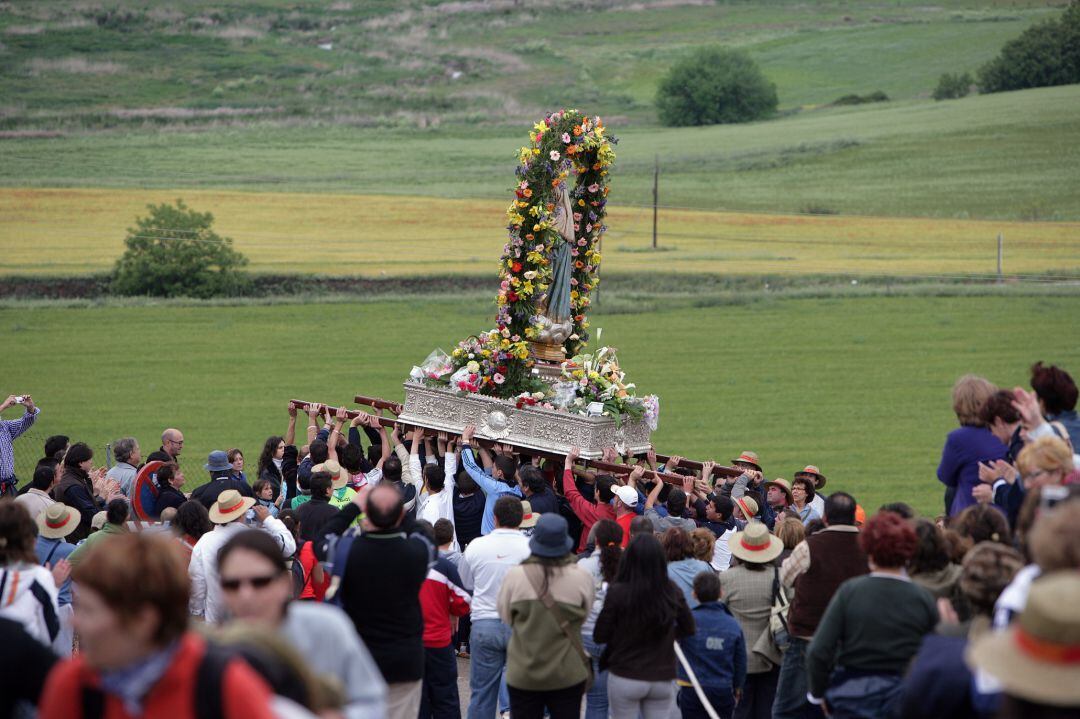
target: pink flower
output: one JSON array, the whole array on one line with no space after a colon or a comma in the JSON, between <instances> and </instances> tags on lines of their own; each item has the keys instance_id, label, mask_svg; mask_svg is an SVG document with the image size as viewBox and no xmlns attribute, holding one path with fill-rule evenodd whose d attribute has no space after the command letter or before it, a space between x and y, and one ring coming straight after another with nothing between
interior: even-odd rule
<instances>
[{"instance_id":1,"label":"pink flower","mask_svg":"<svg viewBox=\"0 0 1080 719\"><path fill-rule=\"evenodd\" d=\"M584 239L579 239L577 242L578 246L585 246L588 242Z\"/></svg>"},{"instance_id":2,"label":"pink flower","mask_svg":"<svg viewBox=\"0 0 1080 719\"><path fill-rule=\"evenodd\" d=\"M589 224L587 224L586 227L586 232L591 232L593 228L593 225Z\"/></svg>"},{"instance_id":3,"label":"pink flower","mask_svg":"<svg viewBox=\"0 0 1080 719\"><path fill-rule=\"evenodd\" d=\"M574 249L571 250L571 254L573 257L577 257L579 254L578 250Z\"/></svg>"},{"instance_id":4,"label":"pink flower","mask_svg":"<svg viewBox=\"0 0 1080 719\"><path fill-rule=\"evenodd\" d=\"M537 244L534 248L536 252L540 252L540 253L544 252L544 248L545 249L543 244Z\"/></svg>"},{"instance_id":5,"label":"pink flower","mask_svg":"<svg viewBox=\"0 0 1080 719\"><path fill-rule=\"evenodd\" d=\"M549 155L550 159L553 161L557 161L559 160L561 156L559 152L554 150L552 150Z\"/></svg>"},{"instance_id":6,"label":"pink flower","mask_svg":"<svg viewBox=\"0 0 1080 719\"><path fill-rule=\"evenodd\" d=\"M574 212L573 217L575 221L580 221L583 217L582 213L575 213Z\"/></svg>"},{"instance_id":7,"label":"pink flower","mask_svg":"<svg viewBox=\"0 0 1080 719\"><path fill-rule=\"evenodd\" d=\"M562 140L564 144L568 144L571 142L571 138L569 134L565 132L562 136Z\"/></svg>"},{"instance_id":8,"label":"pink flower","mask_svg":"<svg viewBox=\"0 0 1080 719\"><path fill-rule=\"evenodd\" d=\"M528 188L528 182L526 181L522 181L519 185L519 189L524 190Z\"/></svg>"},{"instance_id":9,"label":"pink flower","mask_svg":"<svg viewBox=\"0 0 1080 719\"><path fill-rule=\"evenodd\" d=\"M505 379L503 375L499 373L495 373L492 378L495 384L500 385L504 383Z\"/></svg>"},{"instance_id":10,"label":"pink flower","mask_svg":"<svg viewBox=\"0 0 1080 719\"><path fill-rule=\"evenodd\" d=\"M588 192L593 193L595 193L599 191L599 185L596 183L594 183L587 187Z\"/></svg>"}]
</instances>

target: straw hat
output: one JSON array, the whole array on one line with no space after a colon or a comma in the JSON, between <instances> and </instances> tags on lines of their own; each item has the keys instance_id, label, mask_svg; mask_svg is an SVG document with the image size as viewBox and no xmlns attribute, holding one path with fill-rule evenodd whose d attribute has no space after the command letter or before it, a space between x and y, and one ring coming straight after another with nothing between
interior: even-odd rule
<instances>
[{"instance_id":1,"label":"straw hat","mask_svg":"<svg viewBox=\"0 0 1080 719\"><path fill-rule=\"evenodd\" d=\"M765 483L766 491L767 492L769 488L774 486L782 490L786 496L786 506L790 506L794 503L793 494L791 489L791 485L785 478L777 478Z\"/></svg>"},{"instance_id":2,"label":"straw hat","mask_svg":"<svg viewBox=\"0 0 1080 719\"><path fill-rule=\"evenodd\" d=\"M965 655L967 663L992 675L999 681L1007 694L1039 704L1067 707L1080 706L1080 684L1077 680L1080 663L1080 604L1076 600L1080 595L1080 574L1073 572L1060 572L1044 576L1032 583L1025 607L1018 620L1007 630L985 636L969 645Z\"/></svg>"},{"instance_id":3,"label":"straw hat","mask_svg":"<svg viewBox=\"0 0 1080 719\"><path fill-rule=\"evenodd\" d=\"M333 459L329 459L323 463L316 465L312 468L312 473L319 472L324 472L332 475L332 490L340 489L346 486L350 479L350 475L348 471L341 467L339 463Z\"/></svg>"},{"instance_id":4,"label":"straw hat","mask_svg":"<svg viewBox=\"0 0 1080 719\"><path fill-rule=\"evenodd\" d=\"M532 528L537 524L540 514L533 512L530 502L526 500L521 502L523 513L523 518L519 526L522 529Z\"/></svg>"},{"instance_id":5,"label":"straw hat","mask_svg":"<svg viewBox=\"0 0 1080 719\"><path fill-rule=\"evenodd\" d=\"M765 524L759 521L750 521L743 531L734 533L727 541L732 555L746 562L759 564L769 562L775 559L783 552L784 546L782 540L771 534Z\"/></svg>"},{"instance_id":6,"label":"straw hat","mask_svg":"<svg viewBox=\"0 0 1080 719\"><path fill-rule=\"evenodd\" d=\"M758 504L752 497L744 495L744 496L733 500L734 504L738 506L742 512L745 520L749 521L758 513Z\"/></svg>"},{"instance_id":7,"label":"straw hat","mask_svg":"<svg viewBox=\"0 0 1080 719\"><path fill-rule=\"evenodd\" d=\"M732 460L732 463L743 463L752 465L757 471L762 471L758 454L752 451L743 451L738 457Z\"/></svg>"},{"instance_id":8,"label":"straw hat","mask_svg":"<svg viewBox=\"0 0 1080 719\"><path fill-rule=\"evenodd\" d=\"M37 516L36 520L39 536L51 539L61 539L67 536L77 528L81 520L81 516L78 510L58 502L49 506Z\"/></svg>"},{"instance_id":9,"label":"straw hat","mask_svg":"<svg viewBox=\"0 0 1080 719\"><path fill-rule=\"evenodd\" d=\"M807 465L800 471L796 472L794 476L807 475L812 477L815 485L815 489L819 490L825 486L827 480L825 476L821 474L819 468L813 465Z\"/></svg>"},{"instance_id":10,"label":"straw hat","mask_svg":"<svg viewBox=\"0 0 1080 719\"><path fill-rule=\"evenodd\" d=\"M243 497L238 490L231 489L221 492L218 498L209 511L209 517L214 524L227 524L244 515L256 502L255 498Z\"/></svg>"}]
</instances>

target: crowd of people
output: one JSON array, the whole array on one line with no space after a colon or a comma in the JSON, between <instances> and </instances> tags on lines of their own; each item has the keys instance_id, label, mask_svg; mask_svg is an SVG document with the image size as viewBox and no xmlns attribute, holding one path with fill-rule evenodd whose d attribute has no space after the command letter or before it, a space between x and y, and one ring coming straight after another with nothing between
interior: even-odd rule
<instances>
[{"instance_id":1,"label":"crowd of people","mask_svg":"<svg viewBox=\"0 0 1080 719\"><path fill-rule=\"evenodd\" d=\"M398 425L384 429L378 415L289 406L286 433L268 438L249 477L240 448L210 452L205 478L185 477L177 462L185 440L179 429L164 430L160 448L144 457L134 437L113 442L116 464L102 469L88 444L51 436L29 482L14 476L16 442L41 412L30 395L7 398L0 407L23 406L21 418L0 421L0 680L0 718L390 717L398 719L461 717L458 664L468 661L468 719L724 717L1066 717L1080 711L1080 464L1073 443L1080 434L1076 383L1062 367L1034 365L1030 389L1001 390L982 377L962 376L952 391L958 426L945 440L937 476L945 487L941 515L922 518L900 500L871 510L846 491L825 492L826 474L812 463L785 478L768 479L758 454L744 450L723 468L714 463L604 453L620 471L598 472L573 449L561 460L478 440L473 425L454 435ZM297 445L297 420L306 414L306 437Z\"/></svg>"}]
</instances>

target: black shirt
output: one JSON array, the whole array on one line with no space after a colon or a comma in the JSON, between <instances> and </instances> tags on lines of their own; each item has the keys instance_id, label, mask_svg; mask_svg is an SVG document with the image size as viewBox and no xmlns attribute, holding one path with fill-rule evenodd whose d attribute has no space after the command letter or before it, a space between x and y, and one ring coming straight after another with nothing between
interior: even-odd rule
<instances>
[{"instance_id":1,"label":"black shirt","mask_svg":"<svg viewBox=\"0 0 1080 719\"><path fill-rule=\"evenodd\" d=\"M187 499L182 492L168 484L165 488L160 488L155 502L153 512L155 517L160 517L163 510L170 507L179 508Z\"/></svg>"},{"instance_id":2,"label":"black shirt","mask_svg":"<svg viewBox=\"0 0 1080 719\"><path fill-rule=\"evenodd\" d=\"M197 488L193 493L191 498L200 502L208 509L212 507L222 492L232 489L237 490L242 496L254 498L254 493L246 482L229 477L223 477L211 481Z\"/></svg>"},{"instance_id":3,"label":"black shirt","mask_svg":"<svg viewBox=\"0 0 1080 719\"><path fill-rule=\"evenodd\" d=\"M386 682L393 683L416 681L423 677L424 666L423 621L419 593L427 575L431 556L430 545L418 535L409 536L400 529L365 533L355 539L350 549L339 591L344 609L353 621L357 631L370 651ZM338 517L343 522L346 514L356 514L342 511Z\"/></svg>"},{"instance_id":4,"label":"black shirt","mask_svg":"<svg viewBox=\"0 0 1080 719\"><path fill-rule=\"evenodd\" d=\"M486 498L483 492L479 490L468 496L455 492L453 499L454 520L457 539L462 552L469 543L481 535L482 522Z\"/></svg>"},{"instance_id":5,"label":"black shirt","mask_svg":"<svg viewBox=\"0 0 1080 719\"><path fill-rule=\"evenodd\" d=\"M596 621L593 637L596 643L607 643L600 660L601 670L607 669L623 678L650 681L674 680L676 676L676 658L674 650L674 640L695 634L695 621L682 592L672 582L670 588L677 603L677 614L670 625L659 632L655 627L643 626L632 604L626 584L612 583L605 598L604 605Z\"/></svg>"},{"instance_id":6,"label":"black shirt","mask_svg":"<svg viewBox=\"0 0 1080 719\"><path fill-rule=\"evenodd\" d=\"M0 618L0 644L5 648L0 654L0 719L5 719L14 716L15 702L26 701L33 705L37 703L49 672L58 659L50 650L27 632L20 623L4 618Z\"/></svg>"},{"instance_id":7,"label":"black shirt","mask_svg":"<svg viewBox=\"0 0 1080 719\"><path fill-rule=\"evenodd\" d=\"M312 541L322 536L322 531L327 521L339 513L339 509L335 506L330 504L327 498L314 498L304 503L296 510L300 528L299 537L303 540Z\"/></svg>"}]
</instances>

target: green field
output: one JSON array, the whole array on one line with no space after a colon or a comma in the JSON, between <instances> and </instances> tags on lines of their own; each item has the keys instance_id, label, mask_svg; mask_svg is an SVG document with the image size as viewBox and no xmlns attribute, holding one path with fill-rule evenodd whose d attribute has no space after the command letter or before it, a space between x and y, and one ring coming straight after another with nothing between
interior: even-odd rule
<instances>
[{"instance_id":1,"label":"green field","mask_svg":"<svg viewBox=\"0 0 1080 719\"><path fill-rule=\"evenodd\" d=\"M1080 220L1080 113L1080 85L972 97L941 103L926 100L823 110L748 125L658 130L611 123L620 140L610 196L616 206L650 205L654 158L661 163L660 200L663 206L771 212L826 212L863 215L1036 220ZM173 197L195 189L226 188L253 191L389 194L485 199L505 203L510 197L516 149L527 141L528 123L511 130L495 128L472 133L452 128L428 132L347 128L237 128L195 133L134 132L0 140L0 186L149 188L168 189ZM438 228L439 213L418 197L411 201L415 221Z\"/></svg>"},{"instance_id":2,"label":"green field","mask_svg":"<svg viewBox=\"0 0 1080 719\"><path fill-rule=\"evenodd\" d=\"M662 301L636 314L595 314L593 326L603 328L602 342L618 347L622 363L641 390L661 395L661 427L654 440L665 451L726 461L744 449L758 450L769 475L788 476L804 462L818 463L830 478L830 488L852 490L869 508L894 499L909 501L925 514L937 511L940 493L934 474L944 435L954 424L948 393L957 375L978 372L1007 387L1026 381L1026 369L1036 358L1080 368L1080 355L1075 340L1080 300L1072 297L1029 297L1013 294L1000 297L913 297L764 301L738 306L662 309ZM447 349L458 339L490 325L490 311L477 302L417 300L413 302L257 307L157 307L0 310L1 367L7 391L32 392L44 411L31 439L16 444L20 465L33 460L45 435L61 432L98 446L130 433L152 450L163 427L174 424L185 431L189 488L205 477L198 468L210 449L240 446L252 463L266 435L284 432L288 398L343 403L359 392L398 399L407 370L437 345Z\"/></svg>"},{"instance_id":3,"label":"green field","mask_svg":"<svg viewBox=\"0 0 1080 719\"><path fill-rule=\"evenodd\" d=\"M7 5L1 10L0 97L15 98L1 123L8 128L91 128L148 123L207 124L260 121L423 127L448 123L521 123L547 108L568 103L640 123L656 121L652 105L657 81L673 61L692 48L717 43L748 49L777 86L783 110L828 103L843 95L881 90L897 100L928 96L941 73L975 69L1026 27L1061 10L1065 3L1030 0L873 0L858 2L815 0L617 2L613 0L554 0L539 5L501 0L448 4L429 0L299 3L283 0L190 0L157 4L120 0L101 5L52 1Z\"/></svg>"}]
</instances>

